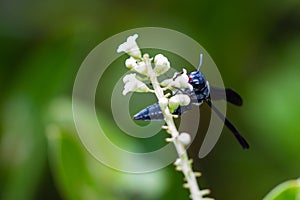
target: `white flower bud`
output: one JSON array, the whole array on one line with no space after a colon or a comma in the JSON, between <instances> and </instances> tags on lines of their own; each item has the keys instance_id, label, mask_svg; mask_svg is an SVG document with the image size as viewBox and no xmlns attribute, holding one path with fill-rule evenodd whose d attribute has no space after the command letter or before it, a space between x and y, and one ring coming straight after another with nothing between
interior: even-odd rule
<instances>
[{"instance_id":1,"label":"white flower bud","mask_svg":"<svg viewBox=\"0 0 300 200\"><path fill-rule=\"evenodd\" d=\"M147 75L147 68L145 62L141 61L143 62L138 62L137 60L132 57L131 57L127 59L126 59L125 63L126 67L141 74L146 75Z\"/></svg>"},{"instance_id":2,"label":"white flower bud","mask_svg":"<svg viewBox=\"0 0 300 200\"><path fill-rule=\"evenodd\" d=\"M136 67L137 66L137 62L133 57L129 57L131 58L126 59L125 64L127 68L131 69Z\"/></svg>"},{"instance_id":3,"label":"white flower bud","mask_svg":"<svg viewBox=\"0 0 300 200\"><path fill-rule=\"evenodd\" d=\"M165 98L160 98L159 100L159 104L162 108L166 108L168 105L168 99L164 97Z\"/></svg>"},{"instance_id":4,"label":"white flower bud","mask_svg":"<svg viewBox=\"0 0 300 200\"><path fill-rule=\"evenodd\" d=\"M138 34L134 34L133 36L129 36L125 42L120 45L119 46L117 50L118 53L124 52L131 56L135 58L141 58L141 52L136 42L137 37L138 39Z\"/></svg>"},{"instance_id":5,"label":"white flower bud","mask_svg":"<svg viewBox=\"0 0 300 200\"><path fill-rule=\"evenodd\" d=\"M157 76L161 75L168 71L170 67L170 63L166 57L161 54L159 54L155 56L154 61L155 65L154 72L155 72Z\"/></svg>"},{"instance_id":6,"label":"white flower bud","mask_svg":"<svg viewBox=\"0 0 300 200\"><path fill-rule=\"evenodd\" d=\"M182 144L186 146L190 144L191 142L191 136L187 133L184 132L182 133L178 136L178 139Z\"/></svg>"},{"instance_id":7,"label":"white flower bud","mask_svg":"<svg viewBox=\"0 0 300 200\"><path fill-rule=\"evenodd\" d=\"M174 165L178 166L181 165L181 161L182 162L180 158L177 158L175 162L174 161Z\"/></svg>"},{"instance_id":8,"label":"white flower bud","mask_svg":"<svg viewBox=\"0 0 300 200\"><path fill-rule=\"evenodd\" d=\"M126 75L123 79L124 85L125 83L124 89L122 94L125 95L129 92L133 92L131 91L138 92L147 92L151 90L146 86L147 85L136 78L136 74L134 73L135 74L130 74Z\"/></svg>"},{"instance_id":9,"label":"white flower bud","mask_svg":"<svg viewBox=\"0 0 300 200\"><path fill-rule=\"evenodd\" d=\"M187 106L190 102L190 97L188 95L182 94L178 94L173 96L169 99L169 107L171 112L174 112L178 107L179 106Z\"/></svg>"},{"instance_id":10,"label":"white flower bud","mask_svg":"<svg viewBox=\"0 0 300 200\"><path fill-rule=\"evenodd\" d=\"M188 95L184 94L179 94L175 95L170 98L170 102L176 103L182 106L185 106L189 104L190 103L190 99Z\"/></svg>"}]
</instances>

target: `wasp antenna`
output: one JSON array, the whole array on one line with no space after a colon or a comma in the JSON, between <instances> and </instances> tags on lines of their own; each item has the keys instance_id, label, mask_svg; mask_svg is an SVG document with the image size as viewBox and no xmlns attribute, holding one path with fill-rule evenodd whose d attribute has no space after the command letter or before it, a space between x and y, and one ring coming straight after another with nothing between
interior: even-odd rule
<instances>
[{"instance_id":1,"label":"wasp antenna","mask_svg":"<svg viewBox=\"0 0 300 200\"><path fill-rule=\"evenodd\" d=\"M201 52L200 57L199 65L197 71L199 71L201 66L202 66L203 54Z\"/></svg>"}]
</instances>

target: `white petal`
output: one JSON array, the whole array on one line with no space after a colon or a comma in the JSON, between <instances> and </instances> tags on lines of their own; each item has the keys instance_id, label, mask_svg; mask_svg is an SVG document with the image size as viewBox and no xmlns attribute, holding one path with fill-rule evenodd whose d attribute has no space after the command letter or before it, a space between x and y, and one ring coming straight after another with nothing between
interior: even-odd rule
<instances>
[{"instance_id":1,"label":"white petal","mask_svg":"<svg viewBox=\"0 0 300 200\"><path fill-rule=\"evenodd\" d=\"M136 67L134 69L135 71L141 74L147 75L147 71L148 73L147 68L147 67L145 62L138 62Z\"/></svg>"},{"instance_id":2,"label":"white petal","mask_svg":"<svg viewBox=\"0 0 300 200\"><path fill-rule=\"evenodd\" d=\"M184 145L186 145L190 144L191 140L191 136L187 133L184 132L182 133L178 136L178 140Z\"/></svg>"},{"instance_id":3,"label":"white petal","mask_svg":"<svg viewBox=\"0 0 300 200\"><path fill-rule=\"evenodd\" d=\"M190 99L188 95L182 94L178 94L173 96L169 99L169 106L170 110L172 113L180 106L185 106L189 104L190 103Z\"/></svg>"},{"instance_id":4,"label":"white petal","mask_svg":"<svg viewBox=\"0 0 300 200\"><path fill-rule=\"evenodd\" d=\"M165 56L161 54L157 54L154 59L155 66L156 65L166 65L170 66L170 64L167 58L166 56L165 58Z\"/></svg>"},{"instance_id":5,"label":"white petal","mask_svg":"<svg viewBox=\"0 0 300 200\"><path fill-rule=\"evenodd\" d=\"M138 62L137 60L132 57L131 57L127 59L126 58L125 64L127 68L131 69L131 70L139 73L145 75L147 75L147 68L145 62L141 61L143 62Z\"/></svg>"},{"instance_id":6,"label":"white petal","mask_svg":"<svg viewBox=\"0 0 300 200\"><path fill-rule=\"evenodd\" d=\"M189 104L190 103L190 99L188 95L184 94L178 94L176 95L171 97L169 100L170 103L179 104L177 105L185 106Z\"/></svg>"},{"instance_id":7,"label":"white petal","mask_svg":"<svg viewBox=\"0 0 300 200\"><path fill-rule=\"evenodd\" d=\"M134 91L132 90L134 85L132 82L128 82L124 85L124 89L122 93L124 95L125 95L129 92Z\"/></svg>"},{"instance_id":8,"label":"white petal","mask_svg":"<svg viewBox=\"0 0 300 200\"><path fill-rule=\"evenodd\" d=\"M190 88L188 89L193 90L193 88L191 84L189 84L189 78L187 74L187 72L184 68L183 70L183 73L179 74L181 73L175 73L173 77L173 81L169 84L169 86L177 88Z\"/></svg>"},{"instance_id":9,"label":"white petal","mask_svg":"<svg viewBox=\"0 0 300 200\"><path fill-rule=\"evenodd\" d=\"M155 56L154 61L155 65L154 72L155 72L157 76L161 75L169 70L170 66L170 63L166 57L161 54L159 54Z\"/></svg>"},{"instance_id":10,"label":"white petal","mask_svg":"<svg viewBox=\"0 0 300 200\"><path fill-rule=\"evenodd\" d=\"M127 74L127 75L123 77L123 82L126 83L134 79L136 79L136 74L134 73L130 74Z\"/></svg>"},{"instance_id":11,"label":"white petal","mask_svg":"<svg viewBox=\"0 0 300 200\"><path fill-rule=\"evenodd\" d=\"M130 74L126 75L123 79L124 84L125 82L123 93L123 95L125 95L129 92L135 91L136 92L147 92L151 90L142 82L136 78L136 74L132 73L134 74Z\"/></svg>"},{"instance_id":12,"label":"white petal","mask_svg":"<svg viewBox=\"0 0 300 200\"><path fill-rule=\"evenodd\" d=\"M125 64L127 68L131 69L136 67L137 66L137 62L133 57L129 57L131 58L126 59Z\"/></svg>"},{"instance_id":13,"label":"white petal","mask_svg":"<svg viewBox=\"0 0 300 200\"><path fill-rule=\"evenodd\" d=\"M175 162L174 161L174 165L177 165L175 166L181 165L182 162L180 158L177 158Z\"/></svg>"},{"instance_id":14,"label":"white petal","mask_svg":"<svg viewBox=\"0 0 300 200\"><path fill-rule=\"evenodd\" d=\"M141 82L140 81L137 85L136 83L136 86L134 90L132 91L139 92L148 92L150 89L146 86L147 85Z\"/></svg>"},{"instance_id":15,"label":"white petal","mask_svg":"<svg viewBox=\"0 0 300 200\"><path fill-rule=\"evenodd\" d=\"M118 53L125 52L126 52L136 44L133 43L136 43L136 38L137 40L138 36L137 34L132 35L134 36L129 36L126 41L127 42L125 42L120 45L119 46L117 50Z\"/></svg>"},{"instance_id":16,"label":"white petal","mask_svg":"<svg viewBox=\"0 0 300 200\"><path fill-rule=\"evenodd\" d=\"M119 46L117 50L118 53L124 52L133 57L137 58L141 58L141 53L139 48L136 42L136 40L138 37L137 33L132 36L129 36L125 42L120 45Z\"/></svg>"}]
</instances>

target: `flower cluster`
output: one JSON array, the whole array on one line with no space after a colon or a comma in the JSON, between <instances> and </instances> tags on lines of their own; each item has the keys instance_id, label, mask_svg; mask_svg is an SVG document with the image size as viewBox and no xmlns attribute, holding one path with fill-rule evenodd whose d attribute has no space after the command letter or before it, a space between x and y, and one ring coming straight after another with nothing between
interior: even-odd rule
<instances>
[{"instance_id":1,"label":"flower cluster","mask_svg":"<svg viewBox=\"0 0 300 200\"><path fill-rule=\"evenodd\" d=\"M124 76L123 81L125 85L123 92L123 96L130 92L151 92L155 91L151 89L143 82L140 80L148 80L149 76L147 65L143 57L139 47L136 41L139 35L135 34L133 36L129 36L125 42L121 44L117 50L118 53L124 52L130 56L125 62L125 66L129 69L134 73ZM179 73L177 71L171 79L166 79L159 84L167 89L175 89L188 88L191 90L194 88L189 84L189 80L187 72L184 68L183 71ZM170 68L170 63L167 57L161 54L158 54L153 57L155 58L150 58L150 61L153 61L153 71L156 76L160 76L167 72ZM190 99L188 95L183 94L180 94L173 96L169 99L166 99L171 112L172 112L179 106L185 106L190 103Z\"/></svg>"}]
</instances>

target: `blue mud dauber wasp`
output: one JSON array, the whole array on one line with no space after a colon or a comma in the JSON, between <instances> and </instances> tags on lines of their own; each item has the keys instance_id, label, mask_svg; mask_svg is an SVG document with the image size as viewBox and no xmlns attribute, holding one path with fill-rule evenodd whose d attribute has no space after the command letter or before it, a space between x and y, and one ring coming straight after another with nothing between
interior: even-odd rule
<instances>
[{"instance_id":1,"label":"blue mud dauber wasp","mask_svg":"<svg viewBox=\"0 0 300 200\"><path fill-rule=\"evenodd\" d=\"M186 94L190 96L191 101L189 105L185 106L179 106L172 114L180 116L181 115L192 108L192 104L196 105L200 105L204 102L213 110L224 123L228 129L232 132L240 144L244 149L248 149L249 145L245 139L230 121L212 104L211 100L226 100L230 103L237 106L241 106L243 102L241 96L233 90L228 88L223 89L221 88L210 86L204 75L200 72L200 68L202 64L202 53L200 56L200 62L197 71L193 71L188 75L189 79L189 83L193 86L193 91L190 91L190 89L179 89L173 94ZM164 118L161 110L158 103L151 105L134 115L133 119L138 120L142 120L146 121L153 120L163 120ZM180 76L180 72L172 78L174 79L178 76ZM211 94L215 94L212 97Z\"/></svg>"}]
</instances>

